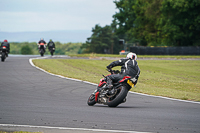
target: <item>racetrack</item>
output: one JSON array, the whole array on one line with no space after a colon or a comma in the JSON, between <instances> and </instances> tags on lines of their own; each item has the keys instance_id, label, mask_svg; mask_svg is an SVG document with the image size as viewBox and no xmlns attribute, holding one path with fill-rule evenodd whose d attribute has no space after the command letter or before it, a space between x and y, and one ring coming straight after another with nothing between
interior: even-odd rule
<instances>
[{"instance_id":1,"label":"racetrack","mask_svg":"<svg viewBox=\"0 0 200 133\"><path fill-rule=\"evenodd\" d=\"M110 108L104 105L96 105L92 107L88 106L86 102L89 96L97 86L82 82L65 79L50 75L41 71L30 65L29 60L30 56L10 56L4 62L0 62L0 130L13 130L12 126L21 125L44 126L36 130L50 132L45 130L44 127L61 127L66 128L70 132L75 132L77 128L82 131L94 132L99 130L84 130L87 129L102 129L101 131L110 132L116 130L113 132L129 131L171 133L171 132L182 133L200 133L200 104L152 97L129 93L127 98L127 102L118 106L117 108ZM13 127L18 130L23 130L27 126L20 127ZM50 130L60 130L56 128ZM2 125L4 124L11 124L9 125ZM73 128L73 130L68 129Z\"/></svg>"}]
</instances>

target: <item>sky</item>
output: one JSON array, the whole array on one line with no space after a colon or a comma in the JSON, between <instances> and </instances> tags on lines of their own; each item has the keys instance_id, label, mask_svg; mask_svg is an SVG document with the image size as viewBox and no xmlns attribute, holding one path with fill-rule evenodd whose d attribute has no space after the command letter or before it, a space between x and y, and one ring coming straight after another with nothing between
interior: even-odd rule
<instances>
[{"instance_id":1,"label":"sky","mask_svg":"<svg viewBox=\"0 0 200 133\"><path fill-rule=\"evenodd\" d=\"M112 17L117 11L115 4L112 2L115 0L0 0L0 32L39 32L46 31L81 30L91 30L97 23L101 26L110 25L113 19Z\"/></svg>"}]
</instances>

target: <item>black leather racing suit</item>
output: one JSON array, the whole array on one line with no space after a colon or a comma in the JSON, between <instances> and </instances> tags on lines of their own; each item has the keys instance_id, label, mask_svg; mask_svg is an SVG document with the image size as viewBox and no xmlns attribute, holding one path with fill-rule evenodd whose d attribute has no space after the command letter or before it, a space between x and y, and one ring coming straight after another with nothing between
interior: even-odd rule
<instances>
[{"instance_id":1,"label":"black leather racing suit","mask_svg":"<svg viewBox=\"0 0 200 133\"><path fill-rule=\"evenodd\" d=\"M53 48L55 48L55 43L53 41L49 41L47 45L47 46L49 50L49 51Z\"/></svg>"},{"instance_id":2,"label":"black leather racing suit","mask_svg":"<svg viewBox=\"0 0 200 133\"><path fill-rule=\"evenodd\" d=\"M107 68L112 68L116 66L122 66L121 69L121 73L117 74L113 74L108 76L113 82L117 82L122 79L123 79L124 76L132 76L130 77L138 79L140 72L140 68L139 70L138 64L136 60L129 59L127 58L123 58L125 59L121 59L117 61L115 61L108 65ZM137 84L137 81L136 82Z\"/></svg>"}]
</instances>

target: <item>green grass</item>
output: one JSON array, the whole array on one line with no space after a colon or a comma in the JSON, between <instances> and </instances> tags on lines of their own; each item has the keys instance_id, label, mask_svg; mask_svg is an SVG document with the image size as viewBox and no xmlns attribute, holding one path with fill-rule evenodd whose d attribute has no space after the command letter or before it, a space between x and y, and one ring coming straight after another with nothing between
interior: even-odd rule
<instances>
[{"instance_id":1,"label":"green grass","mask_svg":"<svg viewBox=\"0 0 200 133\"><path fill-rule=\"evenodd\" d=\"M138 60L138 62L141 72L137 87L132 88L131 91L148 94L152 95L163 96L180 99L187 100L200 101L200 60ZM34 64L39 67L44 69L49 72L56 74L62 75L67 77L74 78L95 83L98 83L101 78L103 73L105 75L110 74L105 70L106 66L110 64L113 60L98 60L76 59L36 59L38 60L33 60ZM115 68L120 70L120 67Z\"/></svg>"},{"instance_id":2,"label":"green grass","mask_svg":"<svg viewBox=\"0 0 200 133\"><path fill-rule=\"evenodd\" d=\"M138 61L141 71L140 79L139 81L138 88L132 88L133 91L155 95L166 96L168 97L181 99L186 100L191 100L200 101L200 82L199 84L200 78L200 60L196 61L178 60L147 60L145 61Z\"/></svg>"},{"instance_id":3,"label":"green grass","mask_svg":"<svg viewBox=\"0 0 200 133\"><path fill-rule=\"evenodd\" d=\"M125 57L125 55L119 55L115 54L117 55L113 54L101 54L92 53L88 54L71 54L68 56L75 57L95 57L93 58L98 57Z\"/></svg>"},{"instance_id":4,"label":"green grass","mask_svg":"<svg viewBox=\"0 0 200 133\"><path fill-rule=\"evenodd\" d=\"M157 56L153 55L138 55L138 58L174 58L178 59L187 58L185 59L190 58L195 58L193 59L197 58L200 58L200 56L198 55L184 55L186 56L178 55L155 55ZM89 57L93 58L100 57L111 57L124 58L125 56L126 55L112 54L101 54L91 53L89 54L71 54L68 56L75 57Z\"/></svg>"},{"instance_id":5,"label":"green grass","mask_svg":"<svg viewBox=\"0 0 200 133\"><path fill-rule=\"evenodd\" d=\"M33 60L34 64L39 67L44 69L49 72L56 74L62 75L66 77L79 79L82 80L89 81L94 83L98 83L103 74L108 74L108 73L105 68L106 63L107 64L109 64L110 61L106 60L93 60L71 59L46 59L44 60Z\"/></svg>"}]
</instances>

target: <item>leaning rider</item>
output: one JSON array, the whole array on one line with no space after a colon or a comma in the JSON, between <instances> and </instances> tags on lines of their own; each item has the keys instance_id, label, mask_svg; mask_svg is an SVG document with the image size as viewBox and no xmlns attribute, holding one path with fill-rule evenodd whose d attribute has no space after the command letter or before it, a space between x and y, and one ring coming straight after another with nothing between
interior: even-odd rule
<instances>
[{"instance_id":1,"label":"leaning rider","mask_svg":"<svg viewBox=\"0 0 200 133\"><path fill-rule=\"evenodd\" d=\"M140 71L138 64L136 60L137 60L137 55L134 53L131 52L127 54L126 58L121 59L117 61L115 61L111 63L107 66L108 71L109 70L114 67L117 66L121 66L121 73L117 74L112 74L106 77L107 85L108 88L111 89L112 89L113 85L112 83L114 82L118 82L119 80L123 79L124 76L131 76L133 82L134 80L135 84L134 82L135 86L139 77Z\"/></svg>"},{"instance_id":2,"label":"leaning rider","mask_svg":"<svg viewBox=\"0 0 200 133\"><path fill-rule=\"evenodd\" d=\"M8 53L10 53L10 45L6 39L5 38L4 42L1 43L1 50L3 46L6 46L7 50L6 55L8 58Z\"/></svg>"}]
</instances>

